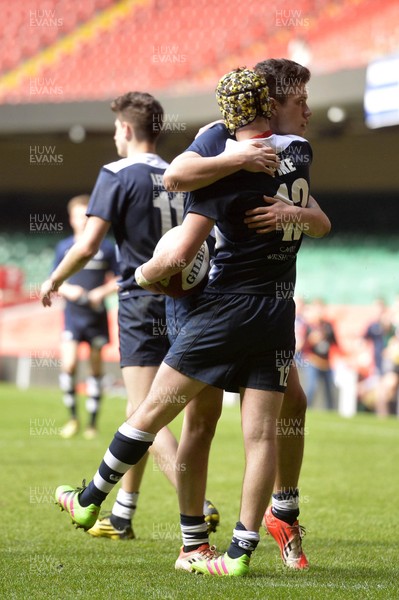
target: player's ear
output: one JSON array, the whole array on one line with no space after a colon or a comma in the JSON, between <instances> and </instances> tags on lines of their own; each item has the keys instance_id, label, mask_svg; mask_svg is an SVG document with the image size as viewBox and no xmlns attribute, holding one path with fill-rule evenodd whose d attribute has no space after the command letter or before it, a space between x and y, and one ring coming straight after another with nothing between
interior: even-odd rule
<instances>
[{"instance_id":1,"label":"player's ear","mask_svg":"<svg viewBox=\"0 0 399 600\"><path fill-rule=\"evenodd\" d=\"M273 116L277 115L277 111L278 103L275 98L270 97L270 111Z\"/></svg>"},{"instance_id":2,"label":"player's ear","mask_svg":"<svg viewBox=\"0 0 399 600\"><path fill-rule=\"evenodd\" d=\"M133 138L133 134L134 134L132 125L126 121L122 121L122 126L124 134L126 140L129 141Z\"/></svg>"}]
</instances>

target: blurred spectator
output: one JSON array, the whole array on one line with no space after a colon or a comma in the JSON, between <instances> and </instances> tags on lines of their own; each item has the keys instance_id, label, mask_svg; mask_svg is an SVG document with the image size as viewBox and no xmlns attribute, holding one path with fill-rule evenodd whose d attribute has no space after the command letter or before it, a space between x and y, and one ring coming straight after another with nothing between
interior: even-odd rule
<instances>
[{"instance_id":1,"label":"blurred spectator","mask_svg":"<svg viewBox=\"0 0 399 600\"><path fill-rule=\"evenodd\" d=\"M326 408L329 410L333 410L335 406L334 395L335 397L335 387L333 379L333 372L331 366L331 357L330 355L332 347L338 346L332 323L325 317L325 305L322 300L317 299L308 306L307 313L307 331L303 349L304 356L306 357L307 363L306 391L308 406L312 406L315 394L319 383L323 383L324 388Z\"/></svg>"},{"instance_id":2,"label":"blurred spectator","mask_svg":"<svg viewBox=\"0 0 399 600\"><path fill-rule=\"evenodd\" d=\"M386 384L383 381L387 368L387 363L385 359L385 352L389 339L394 333L390 309L382 298L378 298L375 302L375 317L372 322L368 326L364 335L364 340L369 341L372 346L372 351L373 363L369 373L359 384L359 399L366 408L370 409L374 409L377 414L384 415L387 413L387 393L386 385L389 387L388 383L389 377Z\"/></svg>"},{"instance_id":3,"label":"blurred spectator","mask_svg":"<svg viewBox=\"0 0 399 600\"><path fill-rule=\"evenodd\" d=\"M295 356L298 366L302 366L302 354L306 338L307 332L307 323L305 313L305 304L303 298L299 297L295 297L295 302L296 307L295 326L296 350L296 356Z\"/></svg>"},{"instance_id":4,"label":"blurred spectator","mask_svg":"<svg viewBox=\"0 0 399 600\"><path fill-rule=\"evenodd\" d=\"M384 366L384 373L381 379L381 392L378 396L378 400L376 406L376 411L379 416L387 416L390 414L398 414L398 401L399 379L399 327L396 327L395 333L389 339L383 352Z\"/></svg>"},{"instance_id":5,"label":"blurred spectator","mask_svg":"<svg viewBox=\"0 0 399 600\"><path fill-rule=\"evenodd\" d=\"M373 348L374 368L375 374L382 375L383 371L383 352L388 340L394 332L390 311L388 307L383 299L377 299L375 303L376 311L376 318L369 325L365 333L364 338L372 343Z\"/></svg>"}]
</instances>

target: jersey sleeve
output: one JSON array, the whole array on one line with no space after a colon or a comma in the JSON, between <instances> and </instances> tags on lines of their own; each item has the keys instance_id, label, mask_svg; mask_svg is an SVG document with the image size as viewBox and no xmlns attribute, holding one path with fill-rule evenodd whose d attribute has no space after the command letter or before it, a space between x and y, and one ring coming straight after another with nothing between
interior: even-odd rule
<instances>
[{"instance_id":1,"label":"jersey sleeve","mask_svg":"<svg viewBox=\"0 0 399 600\"><path fill-rule=\"evenodd\" d=\"M219 123L208 129L194 140L190 146L188 147L186 151L192 151L204 157L210 157L219 155L220 153L224 151L227 139L234 139L223 124Z\"/></svg>"},{"instance_id":2,"label":"jersey sleeve","mask_svg":"<svg viewBox=\"0 0 399 600\"><path fill-rule=\"evenodd\" d=\"M236 185L239 186L239 182L236 179L236 174L233 174L217 181L210 185L191 192L190 193L187 201L186 212L193 212L204 216L216 221L224 218L226 214L226 207L228 203L228 191Z\"/></svg>"},{"instance_id":3,"label":"jersey sleeve","mask_svg":"<svg viewBox=\"0 0 399 600\"><path fill-rule=\"evenodd\" d=\"M115 220L115 216L119 213L120 208L120 204L125 196L125 193L121 186L119 179L116 174L103 167L100 172L90 198L90 200L86 214L89 216L95 216L107 221L111 222Z\"/></svg>"},{"instance_id":4,"label":"jersey sleeve","mask_svg":"<svg viewBox=\"0 0 399 600\"><path fill-rule=\"evenodd\" d=\"M217 204L214 199L203 199L199 198L196 194L190 194L185 213L195 213L209 218L216 222L218 219L218 215Z\"/></svg>"}]
</instances>

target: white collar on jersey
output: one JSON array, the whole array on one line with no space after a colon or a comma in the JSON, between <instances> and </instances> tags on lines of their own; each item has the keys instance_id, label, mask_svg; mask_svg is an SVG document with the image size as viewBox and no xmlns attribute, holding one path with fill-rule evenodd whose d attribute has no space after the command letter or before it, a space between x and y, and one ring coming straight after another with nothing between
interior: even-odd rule
<instances>
[{"instance_id":1,"label":"white collar on jersey","mask_svg":"<svg viewBox=\"0 0 399 600\"><path fill-rule=\"evenodd\" d=\"M159 155L151 153L139 153L129 157L121 159L103 166L105 168L115 173L123 169L135 164L146 164L150 166L158 168L165 169L170 165L159 156Z\"/></svg>"}]
</instances>

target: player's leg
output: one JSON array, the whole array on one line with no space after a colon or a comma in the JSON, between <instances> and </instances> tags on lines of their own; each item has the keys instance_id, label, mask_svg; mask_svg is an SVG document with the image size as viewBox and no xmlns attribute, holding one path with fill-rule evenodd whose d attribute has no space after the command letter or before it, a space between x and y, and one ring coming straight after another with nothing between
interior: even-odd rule
<instances>
[{"instance_id":1,"label":"player's leg","mask_svg":"<svg viewBox=\"0 0 399 600\"><path fill-rule=\"evenodd\" d=\"M385 417L389 416L390 412L390 404L392 400L396 399L399 381L399 374L394 370L390 370L392 371L388 371L382 376L381 381L380 389L377 396L376 410L376 414L380 417Z\"/></svg>"},{"instance_id":2,"label":"player's leg","mask_svg":"<svg viewBox=\"0 0 399 600\"><path fill-rule=\"evenodd\" d=\"M265 510L273 488L276 474L277 447L276 434L276 424L279 414L283 397L282 392L262 391L248 388L242 391L242 425L246 462L243 481L240 514L239 519L234 530L231 543L226 553L222 556L213 560L204 561L193 565L194 570L205 574L216 575L238 576L245 575L248 571L251 554L256 548L260 538L259 530Z\"/></svg>"},{"instance_id":3,"label":"player's leg","mask_svg":"<svg viewBox=\"0 0 399 600\"><path fill-rule=\"evenodd\" d=\"M91 342L89 359L90 365L90 374L87 378L86 383L86 407L89 417L89 421L86 429L83 436L87 439L93 439L97 433L97 423L102 395L102 379L103 373L102 346Z\"/></svg>"},{"instance_id":4,"label":"player's leg","mask_svg":"<svg viewBox=\"0 0 399 600\"><path fill-rule=\"evenodd\" d=\"M134 539L134 534L132 522L137 506L141 484L148 457L147 452L141 460L124 475L110 516L106 516L95 523L94 527L89 530L90 534L96 537L106 537L112 539ZM122 373L127 395L126 417L128 418L144 400L150 391L152 383L158 371L158 367L129 366L122 369ZM177 445L177 440L166 426L158 433L150 450L161 469L174 487L176 487L175 468Z\"/></svg>"},{"instance_id":5,"label":"player's leg","mask_svg":"<svg viewBox=\"0 0 399 600\"><path fill-rule=\"evenodd\" d=\"M334 391L335 387L332 369L328 368L328 369L324 371L322 375L324 382L326 397L326 406L329 411L334 410L335 403L334 398Z\"/></svg>"},{"instance_id":6,"label":"player's leg","mask_svg":"<svg viewBox=\"0 0 399 600\"><path fill-rule=\"evenodd\" d=\"M295 362L291 366L280 414L277 423L277 471L271 506L267 510L264 517L264 524L267 532L273 536L280 548L283 563L292 568L302 569L308 567L308 562L302 550L301 536L302 530L298 524L299 508L299 494L298 483L303 458L306 408L306 397L299 380L298 372Z\"/></svg>"},{"instance_id":7,"label":"player's leg","mask_svg":"<svg viewBox=\"0 0 399 600\"><path fill-rule=\"evenodd\" d=\"M166 333L164 298L150 295L127 298L119 301L118 317L120 357L123 377L127 394L127 418L138 407L148 394L159 366L169 347ZM134 537L131 521L136 509L142 478L148 457L147 453L143 458L132 470L127 472L122 481L122 488L118 491L117 498L112 510L112 515L98 521L90 533L94 535L108 537L114 539L130 539ZM176 455L177 442L167 428L156 437L154 454L161 457L160 462L164 472L172 483L176 486L174 462Z\"/></svg>"},{"instance_id":8,"label":"player's leg","mask_svg":"<svg viewBox=\"0 0 399 600\"><path fill-rule=\"evenodd\" d=\"M177 465L182 465L177 470L179 505L183 512L188 515L195 515L202 511L205 496L209 455L211 444L222 409L223 397L223 390L208 385L200 395L192 400L185 410L183 425L177 453Z\"/></svg>"},{"instance_id":9,"label":"player's leg","mask_svg":"<svg viewBox=\"0 0 399 600\"><path fill-rule=\"evenodd\" d=\"M254 531L259 529L265 509L272 492L276 476L277 450L276 422L279 416L283 398L283 393L277 392L246 389L242 392L241 413L242 427L246 460L240 514L240 519L247 528Z\"/></svg>"},{"instance_id":10,"label":"player's leg","mask_svg":"<svg viewBox=\"0 0 399 600\"><path fill-rule=\"evenodd\" d=\"M315 394L318 383L319 377L319 372L318 368L313 365L308 363L306 370L306 391L307 403L308 407L312 407Z\"/></svg>"},{"instance_id":11,"label":"player's leg","mask_svg":"<svg viewBox=\"0 0 399 600\"><path fill-rule=\"evenodd\" d=\"M202 392L189 403L185 410L183 426L176 459L176 471L180 512L180 524L182 533L183 545L175 565L175 569L191 570L192 561L203 560L211 555L208 533L215 530L219 520L219 514L209 501L204 507L209 455L211 444L222 408L223 390L208 385ZM205 507L208 514L204 516Z\"/></svg>"},{"instance_id":12,"label":"player's leg","mask_svg":"<svg viewBox=\"0 0 399 600\"><path fill-rule=\"evenodd\" d=\"M277 423L277 471L274 491L289 490L287 491L295 490L298 486L299 477L303 459L304 449L304 440L305 422L307 403L305 394L300 382L297 367L295 363L291 366L280 414Z\"/></svg>"},{"instance_id":13,"label":"player's leg","mask_svg":"<svg viewBox=\"0 0 399 600\"><path fill-rule=\"evenodd\" d=\"M97 518L101 505L115 485L132 466L140 461L154 441L156 434L176 417L190 400L204 388L206 384L188 377L180 373L162 362L146 399L123 425L117 431L93 479L84 490L74 489L69 486L59 486L56 491L56 502L71 515L72 519L78 526L88 529L93 526Z\"/></svg>"},{"instance_id":14,"label":"player's leg","mask_svg":"<svg viewBox=\"0 0 399 600\"><path fill-rule=\"evenodd\" d=\"M132 414L145 399L149 393L153 382L159 367L135 367L124 367L122 371L125 386L128 391L127 414L128 419ZM159 431L149 451L154 457L160 469L165 475L172 485L176 487L175 467L177 448L178 444L176 438L166 426ZM131 491L138 495L148 455L147 453L140 462L127 472L122 483L122 487L127 491Z\"/></svg>"},{"instance_id":15,"label":"player's leg","mask_svg":"<svg viewBox=\"0 0 399 600\"><path fill-rule=\"evenodd\" d=\"M191 570L192 560L203 560L205 556L211 555L208 535L211 531L215 531L220 519L219 512L211 502L205 499L208 460L211 442L214 435L216 424L221 412L223 395L222 390L208 386L201 393L198 397L194 398L186 408L176 461L176 474L177 478L180 512L180 520L183 543L179 556L175 564L176 569ZM166 314L169 339L172 345L180 331L184 334L187 320L197 305L198 296L192 295L187 297L179 299L166 298Z\"/></svg>"},{"instance_id":16,"label":"player's leg","mask_svg":"<svg viewBox=\"0 0 399 600\"><path fill-rule=\"evenodd\" d=\"M79 429L79 425L77 409L75 381L78 357L78 349L79 341L72 339L63 339L60 346L61 370L59 377L59 384L62 392L63 402L69 413L69 421L61 428L60 435L66 439L75 435ZM65 334L70 332L63 332Z\"/></svg>"}]
</instances>

